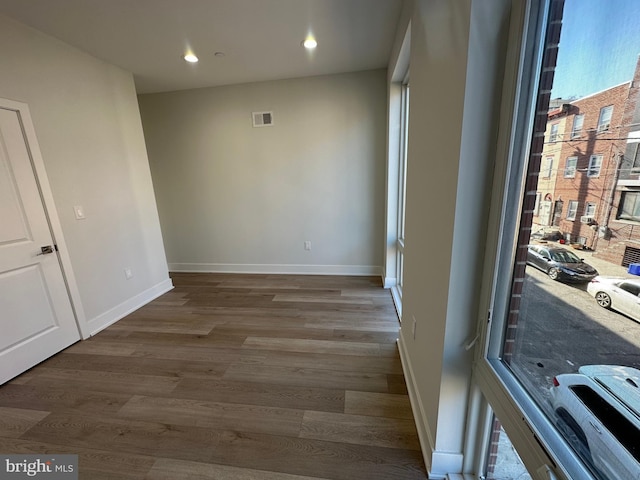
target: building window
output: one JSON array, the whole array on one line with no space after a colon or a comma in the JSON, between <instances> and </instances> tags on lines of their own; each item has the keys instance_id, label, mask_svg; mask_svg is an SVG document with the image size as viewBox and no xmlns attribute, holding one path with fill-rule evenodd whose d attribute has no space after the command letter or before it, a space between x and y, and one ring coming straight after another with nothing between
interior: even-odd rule
<instances>
[{"instance_id":1,"label":"building window","mask_svg":"<svg viewBox=\"0 0 640 480\"><path fill-rule=\"evenodd\" d=\"M632 221L640 222L640 191L627 191L622 193L618 214L617 218Z\"/></svg>"},{"instance_id":2,"label":"building window","mask_svg":"<svg viewBox=\"0 0 640 480\"><path fill-rule=\"evenodd\" d=\"M544 166L541 172L541 177L544 178L550 178L552 173L553 167L553 163L554 157L550 156L551 157L546 157L545 160Z\"/></svg>"},{"instance_id":3,"label":"building window","mask_svg":"<svg viewBox=\"0 0 640 480\"><path fill-rule=\"evenodd\" d=\"M568 157L566 160L564 173L564 177L567 178L574 178L576 174L578 157Z\"/></svg>"},{"instance_id":4,"label":"building window","mask_svg":"<svg viewBox=\"0 0 640 480\"><path fill-rule=\"evenodd\" d=\"M613 105L609 105L611 106L602 107L600 110L599 121L598 119L597 133L602 132L610 130L610 126L613 110Z\"/></svg>"},{"instance_id":5,"label":"building window","mask_svg":"<svg viewBox=\"0 0 640 480\"><path fill-rule=\"evenodd\" d=\"M542 193L538 192L536 194L536 198L534 208L534 215L537 216L540 214L541 194Z\"/></svg>"},{"instance_id":6,"label":"building window","mask_svg":"<svg viewBox=\"0 0 640 480\"><path fill-rule=\"evenodd\" d=\"M559 124L555 124L551 125L550 129L549 142L553 143L558 141L558 132Z\"/></svg>"},{"instance_id":7,"label":"building window","mask_svg":"<svg viewBox=\"0 0 640 480\"><path fill-rule=\"evenodd\" d=\"M588 177L599 177L602 165L603 155L592 155L590 158L587 174Z\"/></svg>"},{"instance_id":8,"label":"building window","mask_svg":"<svg viewBox=\"0 0 640 480\"><path fill-rule=\"evenodd\" d=\"M572 130L571 134L571 138L576 138L580 137L582 132L584 120L584 114L579 114L581 115L575 115L574 118Z\"/></svg>"},{"instance_id":9,"label":"building window","mask_svg":"<svg viewBox=\"0 0 640 480\"><path fill-rule=\"evenodd\" d=\"M578 206L578 201L573 200L568 202L567 218L566 216L567 220L575 220L577 214Z\"/></svg>"},{"instance_id":10,"label":"building window","mask_svg":"<svg viewBox=\"0 0 640 480\"><path fill-rule=\"evenodd\" d=\"M595 217L596 209L596 203L590 202L588 202L585 207L584 216L589 217Z\"/></svg>"}]
</instances>

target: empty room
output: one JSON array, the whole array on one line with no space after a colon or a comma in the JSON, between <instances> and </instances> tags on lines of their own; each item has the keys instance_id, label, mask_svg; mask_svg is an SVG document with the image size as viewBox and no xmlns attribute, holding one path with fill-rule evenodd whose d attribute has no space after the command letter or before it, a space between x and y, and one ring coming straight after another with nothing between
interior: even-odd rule
<instances>
[{"instance_id":1,"label":"empty room","mask_svg":"<svg viewBox=\"0 0 640 480\"><path fill-rule=\"evenodd\" d=\"M351 480L356 479L605 479L594 449L584 456L546 405L563 374L577 374L583 364L554 358L555 338L533 345L526 336L538 304L555 306L560 300L526 300L531 289L559 294L571 287L525 269L527 247L541 204L537 186L550 184L559 167L547 161L550 179L538 182L547 124L572 111L568 103L551 101L554 70L561 79L564 36L571 34L576 0L109 0L0 0L0 478L187 479ZM568 290L564 298L589 298L586 288ZM635 103L629 101L623 118L633 118ZM572 330L555 328L554 335L568 338ZM632 82L617 89L636 96ZM528 392L534 383L543 400Z\"/></svg>"}]
</instances>

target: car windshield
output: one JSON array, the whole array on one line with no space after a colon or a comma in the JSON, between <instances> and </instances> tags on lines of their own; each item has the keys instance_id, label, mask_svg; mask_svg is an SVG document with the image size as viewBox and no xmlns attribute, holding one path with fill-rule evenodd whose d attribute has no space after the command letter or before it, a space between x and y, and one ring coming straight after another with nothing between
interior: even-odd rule
<instances>
[{"instance_id":1,"label":"car windshield","mask_svg":"<svg viewBox=\"0 0 640 480\"><path fill-rule=\"evenodd\" d=\"M577 256L573 253L569 251L551 251L550 253L552 260L561 263L580 263L582 260Z\"/></svg>"}]
</instances>

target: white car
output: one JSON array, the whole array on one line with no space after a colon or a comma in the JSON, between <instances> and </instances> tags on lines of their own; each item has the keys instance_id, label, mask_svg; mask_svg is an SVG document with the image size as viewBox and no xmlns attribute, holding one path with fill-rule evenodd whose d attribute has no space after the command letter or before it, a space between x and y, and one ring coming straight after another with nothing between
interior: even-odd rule
<instances>
[{"instance_id":1,"label":"white car","mask_svg":"<svg viewBox=\"0 0 640 480\"><path fill-rule=\"evenodd\" d=\"M550 389L552 406L556 416L557 425L580 455L597 470L603 479L612 480L640 480L640 370L629 367L605 365L580 366L578 373L557 375L553 380L554 386Z\"/></svg>"},{"instance_id":2,"label":"white car","mask_svg":"<svg viewBox=\"0 0 640 480\"><path fill-rule=\"evenodd\" d=\"M640 280L621 278L597 276L587 286L587 290L596 300L601 307L615 310L628 316L640 322Z\"/></svg>"}]
</instances>

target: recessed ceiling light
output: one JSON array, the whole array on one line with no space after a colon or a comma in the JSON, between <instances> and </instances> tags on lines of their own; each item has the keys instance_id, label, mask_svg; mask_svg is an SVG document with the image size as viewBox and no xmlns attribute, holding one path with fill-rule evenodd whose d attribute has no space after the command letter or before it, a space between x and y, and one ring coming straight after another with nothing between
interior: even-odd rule
<instances>
[{"instance_id":1,"label":"recessed ceiling light","mask_svg":"<svg viewBox=\"0 0 640 480\"><path fill-rule=\"evenodd\" d=\"M317 47L317 41L312 37L307 37L302 44L305 48L309 49L313 49Z\"/></svg>"},{"instance_id":2,"label":"recessed ceiling light","mask_svg":"<svg viewBox=\"0 0 640 480\"><path fill-rule=\"evenodd\" d=\"M183 56L183 58L184 60L190 63L197 63L199 60L197 56L195 54L191 53L188 53Z\"/></svg>"}]
</instances>

